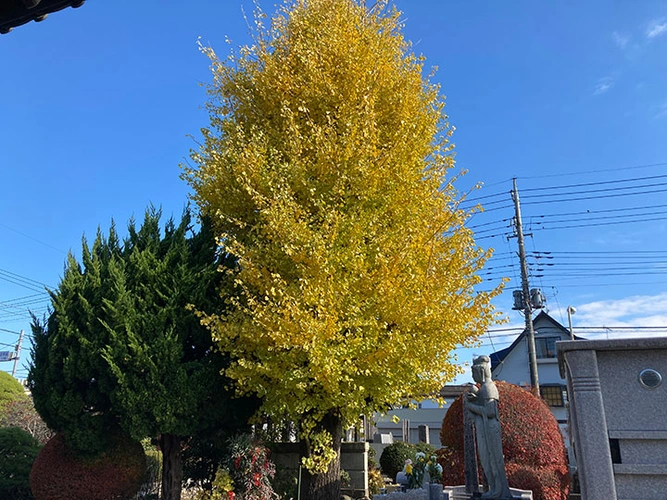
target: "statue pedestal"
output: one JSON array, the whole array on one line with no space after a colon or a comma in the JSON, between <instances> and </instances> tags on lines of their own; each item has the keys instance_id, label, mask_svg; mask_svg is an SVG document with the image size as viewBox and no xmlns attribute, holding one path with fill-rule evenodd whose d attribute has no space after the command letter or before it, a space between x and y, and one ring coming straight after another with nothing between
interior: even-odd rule
<instances>
[{"instance_id":1,"label":"statue pedestal","mask_svg":"<svg viewBox=\"0 0 667 500\"><path fill-rule=\"evenodd\" d=\"M481 498L481 493L473 494L466 492L466 488L465 484L460 486L444 486L444 494L448 495L448 500L470 500L476 498ZM513 500L533 500L533 494L531 490L522 490L514 488L510 488Z\"/></svg>"}]
</instances>

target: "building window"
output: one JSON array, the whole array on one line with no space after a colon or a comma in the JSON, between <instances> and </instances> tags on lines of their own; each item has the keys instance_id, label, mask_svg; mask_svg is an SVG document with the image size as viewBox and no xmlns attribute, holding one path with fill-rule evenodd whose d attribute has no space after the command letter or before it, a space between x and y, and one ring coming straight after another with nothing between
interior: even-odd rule
<instances>
[{"instance_id":1,"label":"building window","mask_svg":"<svg viewBox=\"0 0 667 500\"><path fill-rule=\"evenodd\" d=\"M551 358L555 358L557 354L556 351L556 342L560 340L560 337L539 337L535 339L536 356L538 359Z\"/></svg>"},{"instance_id":2,"label":"building window","mask_svg":"<svg viewBox=\"0 0 667 500\"><path fill-rule=\"evenodd\" d=\"M540 386L540 390L541 396L547 404L548 406L555 407L564 407L567 400L566 388L560 385L556 386L551 385L549 386Z\"/></svg>"}]
</instances>

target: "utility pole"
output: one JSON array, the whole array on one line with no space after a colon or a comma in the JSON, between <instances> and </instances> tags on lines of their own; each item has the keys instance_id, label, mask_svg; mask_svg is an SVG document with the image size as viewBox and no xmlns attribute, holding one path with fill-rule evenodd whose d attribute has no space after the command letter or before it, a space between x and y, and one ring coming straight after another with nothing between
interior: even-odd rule
<instances>
[{"instance_id":1,"label":"utility pole","mask_svg":"<svg viewBox=\"0 0 667 500\"><path fill-rule=\"evenodd\" d=\"M518 243L521 271L523 299L523 308L525 319L525 327L528 333L528 352L530 372L530 380L533 394L540 397L539 379L536 360L535 337L532 316L532 308L528 278L528 271L526 259L520 205L519 195L516 178L513 178L513 186L512 197L515 207L515 224Z\"/></svg>"},{"instance_id":2,"label":"utility pole","mask_svg":"<svg viewBox=\"0 0 667 500\"><path fill-rule=\"evenodd\" d=\"M21 329L19 339L16 347L15 348L14 362L13 366L12 375L14 377L17 370L17 367L20 353L23 339L24 337L24 331L22 330Z\"/></svg>"}]
</instances>

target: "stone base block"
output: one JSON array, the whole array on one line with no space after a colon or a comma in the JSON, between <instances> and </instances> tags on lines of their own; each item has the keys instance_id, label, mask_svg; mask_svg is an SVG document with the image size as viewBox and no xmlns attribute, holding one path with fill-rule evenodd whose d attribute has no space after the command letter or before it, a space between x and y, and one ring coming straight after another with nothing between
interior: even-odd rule
<instances>
[{"instance_id":1,"label":"stone base block","mask_svg":"<svg viewBox=\"0 0 667 500\"><path fill-rule=\"evenodd\" d=\"M470 500L476 498L481 498L481 496L476 497L471 494L466 492L466 488L464 484L461 486L444 486L444 492L448 500ZM514 500L533 500L533 494L531 490L522 490L514 488L509 488Z\"/></svg>"}]
</instances>

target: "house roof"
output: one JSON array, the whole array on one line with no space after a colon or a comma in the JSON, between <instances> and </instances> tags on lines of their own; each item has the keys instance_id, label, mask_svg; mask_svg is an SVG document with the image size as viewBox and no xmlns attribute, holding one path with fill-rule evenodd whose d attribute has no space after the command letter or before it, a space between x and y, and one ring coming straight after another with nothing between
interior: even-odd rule
<instances>
[{"instance_id":1,"label":"house roof","mask_svg":"<svg viewBox=\"0 0 667 500\"><path fill-rule=\"evenodd\" d=\"M510 346L504 349L490 353L491 365L492 372L507 356L527 335L527 329L524 329L521 333ZM541 311L533 320L534 324L539 322L546 321L550 322L555 328L561 331L568 336L570 335L570 331L544 311ZM584 339L575 335L575 340L584 340Z\"/></svg>"},{"instance_id":2,"label":"house roof","mask_svg":"<svg viewBox=\"0 0 667 500\"><path fill-rule=\"evenodd\" d=\"M440 391L439 396L443 398L457 398L467 390L468 385L445 385Z\"/></svg>"},{"instance_id":3,"label":"house roof","mask_svg":"<svg viewBox=\"0 0 667 500\"><path fill-rule=\"evenodd\" d=\"M20 26L34 20L39 22L45 19L48 14L70 7L76 8L81 6L85 0L2 0L0 3L0 33L3 34L9 33L14 27Z\"/></svg>"}]
</instances>

